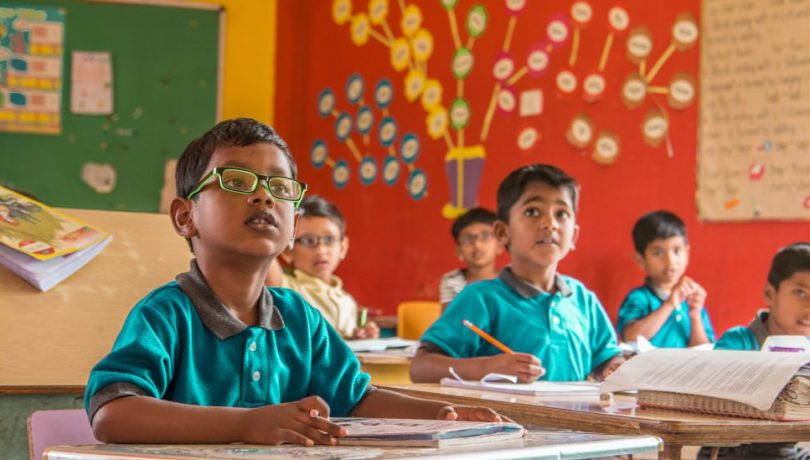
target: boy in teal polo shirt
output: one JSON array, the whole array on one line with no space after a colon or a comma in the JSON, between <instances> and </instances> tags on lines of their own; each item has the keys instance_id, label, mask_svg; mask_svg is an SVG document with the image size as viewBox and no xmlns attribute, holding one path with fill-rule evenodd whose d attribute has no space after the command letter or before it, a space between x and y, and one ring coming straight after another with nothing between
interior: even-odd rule
<instances>
[{"instance_id":1,"label":"boy in teal polo shirt","mask_svg":"<svg viewBox=\"0 0 810 460\"><path fill-rule=\"evenodd\" d=\"M130 313L112 349L92 370L85 394L85 405L97 438L108 443L185 443L336 444L336 439L347 432L329 419L330 415L338 416L502 420L491 410L412 398L372 387L349 348L315 309L291 290L267 288L263 285L272 259L292 244L297 216L295 211L307 187L296 179L296 166L285 143L270 127L249 118L221 122L187 147L176 166L177 197L171 203L170 214L177 233L186 238L195 256L190 271L147 295Z\"/></svg>"},{"instance_id":2,"label":"boy in teal polo shirt","mask_svg":"<svg viewBox=\"0 0 810 460\"><path fill-rule=\"evenodd\" d=\"M759 351L769 335L798 335L810 338L810 242L801 242L792 244L779 250L773 258L764 291L764 297L767 309L758 311L755 317L748 326L738 326L726 331L716 343L714 349L723 349ZM810 456L809 452L792 443L757 443L728 448L720 448L719 458L735 459L740 458L761 458L791 460L807 460ZM706 459L710 458L709 448L702 448L697 458Z\"/></svg>"},{"instance_id":3,"label":"boy in teal polo shirt","mask_svg":"<svg viewBox=\"0 0 810 460\"><path fill-rule=\"evenodd\" d=\"M447 309L421 338L422 346L412 362L411 377L415 382L435 382L450 375L448 368L452 367L459 376L466 379L479 379L492 372L517 376L520 382L530 382L542 378L555 381L584 381L589 375L602 380L623 361L611 323L595 295L575 279L557 274L557 265L573 247L580 231L574 220L577 208L578 186L575 180L554 166L537 164L521 167L511 173L499 186L497 197L497 220L494 229L497 237L510 252L512 264L502 270L498 278L470 284L451 302ZM501 341L515 353L504 353L462 325L464 318Z\"/></svg>"},{"instance_id":4,"label":"boy in teal polo shirt","mask_svg":"<svg viewBox=\"0 0 810 460\"><path fill-rule=\"evenodd\" d=\"M690 248L684 223L679 217L669 211L656 211L644 215L635 224L632 232L636 262L648 274L645 283L628 294L619 309L617 327L625 341L634 341L641 334L657 347L683 348L714 342L715 336L705 305L706 291L698 283L684 274L688 265Z\"/></svg>"}]
</instances>

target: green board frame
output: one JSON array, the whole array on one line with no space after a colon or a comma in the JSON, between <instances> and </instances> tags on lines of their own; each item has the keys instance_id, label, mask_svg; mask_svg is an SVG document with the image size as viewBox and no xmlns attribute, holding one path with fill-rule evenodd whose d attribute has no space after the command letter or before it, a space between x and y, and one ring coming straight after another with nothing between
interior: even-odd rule
<instances>
[{"instance_id":1,"label":"green board frame","mask_svg":"<svg viewBox=\"0 0 810 460\"><path fill-rule=\"evenodd\" d=\"M189 142L204 132L220 119L224 22L224 12L221 7L211 5L147 2L61 0L0 0L0 6L59 7L65 10L64 57L62 72L62 132L57 135L0 132L0 182L32 195L50 205L64 207L154 212L159 210L161 190L164 185L164 171L167 161L178 157ZM71 51L109 51L112 57L114 113L109 116L70 114ZM115 186L110 193L99 193L82 180L82 168L89 163L112 166L116 173Z\"/></svg>"}]
</instances>

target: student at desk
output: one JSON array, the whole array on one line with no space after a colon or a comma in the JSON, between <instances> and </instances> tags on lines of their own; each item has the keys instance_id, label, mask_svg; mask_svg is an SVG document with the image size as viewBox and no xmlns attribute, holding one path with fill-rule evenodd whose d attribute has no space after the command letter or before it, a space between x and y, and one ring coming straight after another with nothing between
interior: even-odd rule
<instances>
[{"instance_id":1,"label":"student at desk","mask_svg":"<svg viewBox=\"0 0 810 460\"><path fill-rule=\"evenodd\" d=\"M582 381L590 374L599 379L604 378L623 361L610 320L595 295L575 279L557 274L557 265L573 247L580 231L576 223L578 185L574 179L554 166L536 164L522 167L514 171L500 184L497 194L497 221L494 228L498 238L511 254L512 264L502 270L498 278L470 284L457 296L442 315L421 337L422 345L411 364L411 377L414 382L437 382L444 377L450 377L449 366L463 379L479 379L491 372L514 375L522 382L531 382L541 377L554 381ZM504 353L461 325L465 319L504 342L514 353Z\"/></svg>"},{"instance_id":2,"label":"student at desk","mask_svg":"<svg viewBox=\"0 0 810 460\"><path fill-rule=\"evenodd\" d=\"M764 297L767 309L758 311L755 317L748 326L737 326L726 331L715 345L715 349L745 350L759 351L769 335L798 335L810 338L810 243L802 242L793 244L779 250L773 258L764 291ZM756 444L744 444L738 447L720 449L719 458L727 459L746 458L762 458L792 460L810 460L810 452L794 444L774 443L758 443ZM710 458L709 448L702 448L697 458L704 459Z\"/></svg>"},{"instance_id":3,"label":"student at desk","mask_svg":"<svg viewBox=\"0 0 810 460\"><path fill-rule=\"evenodd\" d=\"M292 243L297 216L295 211L307 186L296 179L296 165L285 143L270 126L245 118L221 122L187 147L177 164L177 196L171 203L170 214L177 233L186 238L195 256L190 271L147 295L132 309L110 353L91 370L84 401L96 438L112 443L185 443L334 444L346 431L329 419L330 415L341 416L458 419L501 421L501 417L489 409L416 399L372 387L349 348L317 311L291 290L264 287L270 262Z\"/></svg>"}]
</instances>

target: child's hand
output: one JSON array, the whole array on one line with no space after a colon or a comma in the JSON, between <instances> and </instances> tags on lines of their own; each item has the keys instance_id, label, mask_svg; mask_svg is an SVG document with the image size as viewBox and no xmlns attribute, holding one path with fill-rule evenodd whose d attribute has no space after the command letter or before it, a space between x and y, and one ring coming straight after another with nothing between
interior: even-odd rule
<instances>
[{"instance_id":1,"label":"child's hand","mask_svg":"<svg viewBox=\"0 0 810 460\"><path fill-rule=\"evenodd\" d=\"M481 407L459 405L455 406L445 406L440 409L437 414L437 419L441 420L464 421L501 422L507 421L511 422L511 420L500 415L492 409Z\"/></svg>"},{"instance_id":2,"label":"child's hand","mask_svg":"<svg viewBox=\"0 0 810 460\"><path fill-rule=\"evenodd\" d=\"M692 314L692 313L696 314L700 312L705 304L707 293L705 289L697 283L693 282L694 289L687 298L687 303L689 307L689 313Z\"/></svg>"},{"instance_id":3,"label":"child's hand","mask_svg":"<svg viewBox=\"0 0 810 460\"><path fill-rule=\"evenodd\" d=\"M519 353L509 354L505 353L490 357L488 361L489 372L513 375L517 375L519 383L527 383L535 381L540 377L545 374L545 370L542 366L540 361L535 355L524 353Z\"/></svg>"},{"instance_id":4,"label":"child's hand","mask_svg":"<svg viewBox=\"0 0 810 460\"><path fill-rule=\"evenodd\" d=\"M624 356L619 355L612 358L602 365L600 369L596 372L594 376L598 381L602 381L610 375L625 362Z\"/></svg>"},{"instance_id":5,"label":"child's hand","mask_svg":"<svg viewBox=\"0 0 810 460\"><path fill-rule=\"evenodd\" d=\"M310 446L315 444L336 445L336 437L341 437L347 434L345 428L329 421L329 406L320 397L312 396L300 400L282 404L265 406L249 410L244 418L243 441L249 444L269 444L274 445L289 443Z\"/></svg>"},{"instance_id":6,"label":"child's hand","mask_svg":"<svg viewBox=\"0 0 810 460\"><path fill-rule=\"evenodd\" d=\"M368 321L365 326L361 327L355 328L352 334L352 339L369 339L378 338L380 333L379 327L376 323L372 321Z\"/></svg>"},{"instance_id":7,"label":"child's hand","mask_svg":"<svg viewBox=\"0 0 810 460\"><path fill-rule=\"evenodd\" d=\"M673 302L673 307L677 309L689 296L694 290L694 286L696 283L690 278L684 275L675 285L672 289L669 300Z\"/></svg>"}]
</instances>

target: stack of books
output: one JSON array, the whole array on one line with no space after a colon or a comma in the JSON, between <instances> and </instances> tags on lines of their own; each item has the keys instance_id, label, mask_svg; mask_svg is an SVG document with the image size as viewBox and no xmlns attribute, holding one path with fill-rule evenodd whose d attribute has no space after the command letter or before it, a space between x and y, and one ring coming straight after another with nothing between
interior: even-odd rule
<instances>
[{"instance_id":1,"label":"stack of books","mask_svg":"<svg viewBox=\"0 0 810 460\"><path fill-rule=\"evenodd\" d=\"M80 269L102 251L111 240L112 236L90 225L47 206L31 198L0 186L0 265L4 266L42 291L46 291Z\"/></svg>"}]
</instances>

